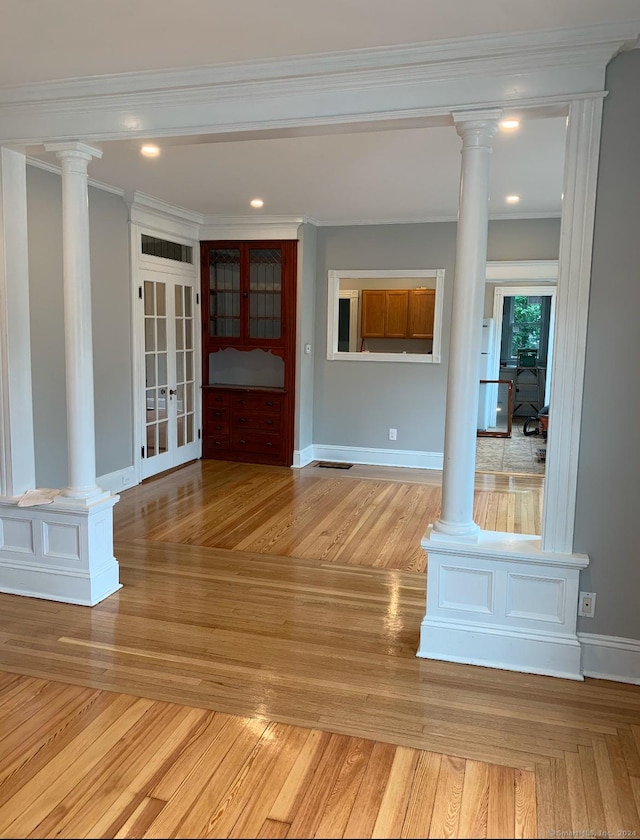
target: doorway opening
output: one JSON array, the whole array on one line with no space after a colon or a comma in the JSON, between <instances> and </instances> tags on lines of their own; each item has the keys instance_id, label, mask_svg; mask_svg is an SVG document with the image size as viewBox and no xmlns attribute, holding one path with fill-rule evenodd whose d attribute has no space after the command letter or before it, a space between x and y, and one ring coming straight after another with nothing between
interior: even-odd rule
<instances>
[{"instance_id":1,"label":"doorway opening","mask_svg":"<svg viewBox=\"0 0 640 840\"><path fill-rule=\"evenodd\" d=\"M538 283L515 283L495 287L493 291L493 333L489 355L490 378L512 384L510 435L478 438L476 450L476 471L544 475L546 462L546 425L540 424L538 434L524 434L526 421L549 406L550 396L555 314L556 287L548 282Z\"/></svg>"}]
</instances>

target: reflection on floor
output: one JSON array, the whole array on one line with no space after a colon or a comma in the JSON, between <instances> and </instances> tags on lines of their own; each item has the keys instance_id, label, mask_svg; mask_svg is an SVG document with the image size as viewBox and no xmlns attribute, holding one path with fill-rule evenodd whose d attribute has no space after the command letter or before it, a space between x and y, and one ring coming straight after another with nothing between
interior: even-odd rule
<instances>
[{"instance_id":1,"label":"reflection on floor","mask_svg":"<svg viewBox=\"0 0 640 840\"><path fill-rule=\"evenodd\" d=\"M522 429L524 418L514 418L512 428L511 438L478 437L476 452L476 470L490 472L506 472L528 474L545 474L546 438L540 435L524 436Z\"/></svg>"}]
</instances>

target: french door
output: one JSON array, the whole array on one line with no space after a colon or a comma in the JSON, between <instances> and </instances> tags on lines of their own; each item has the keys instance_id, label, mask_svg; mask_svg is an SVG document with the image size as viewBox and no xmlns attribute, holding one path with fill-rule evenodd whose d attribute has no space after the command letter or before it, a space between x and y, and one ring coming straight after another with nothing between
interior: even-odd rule
<instances>
[{"instance_id":1,"label":"french door","mask_svg":"<svg viewBox=\"0 0 640 840\"><path fill-rule=\"evenodd\" d=\"M183 276L155 270L141 270L140 275L144 325L143 333L144 351L143 428L142 439L142 479L200 457L199 416L197 381L200 360L196 359L198 314L196 308L194 281Z\"/></svg>"}]
</instances>

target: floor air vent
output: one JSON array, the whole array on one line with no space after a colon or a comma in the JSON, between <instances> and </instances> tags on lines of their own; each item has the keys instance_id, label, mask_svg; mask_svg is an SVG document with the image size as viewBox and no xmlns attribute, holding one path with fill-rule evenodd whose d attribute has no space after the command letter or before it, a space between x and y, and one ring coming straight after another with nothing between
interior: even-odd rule
<instances>
[{"instance_id":1,"label":"floor air vent","mask_svg":"<svg viewBox=\"0 0 640 840\"><path fill-rule=\"evenodd\" d=\"M353 465L348 463L338 462L328 462L324 461L322 462L318 462L316 466L324 468L345 469L350 469Z\"/></svg>"}]
</instances>

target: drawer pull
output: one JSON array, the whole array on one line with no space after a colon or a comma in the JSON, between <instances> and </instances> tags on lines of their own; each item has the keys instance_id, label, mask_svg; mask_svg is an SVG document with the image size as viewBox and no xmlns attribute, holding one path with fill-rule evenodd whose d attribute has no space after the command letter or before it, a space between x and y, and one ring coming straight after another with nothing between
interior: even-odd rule
<instances>
[{"instance_id":1,"label":"drawer pull","mask_svg":"<svg viewBox=\"0 0 640 840\"><path fill-rule=\"evenodd\" d=\"M266 442L266 446L270 447L274 445L273 444L271 441L267 441L269 442Z\"/></svg>"},{"instance_id":2,"label":"drawer pull","mask_svg":"<svg viewBox=\"0 0 640 840\"><path fill-rule=\"evenodd\" d=\"M274 405L273 401L266 401L265 403L268 407L272 407Z\"/></svg>"},{"instance_id":3,"label":"drawer pull","mask_svg":"<svg viewBox=\"0 0 640 840\"><path fill-rule=\"evenodd\" d=\"M238 418L240 423L245 423L247 422L246 418L242 417L240 418Z\"/></svg>"},{"instance_id":4,"label":"drawer pull","mask_svg":"<svg viewBox=\"0 0 640 840\"><path fill-rule=\"evenodd\" d=\"M222 444L222 442L218 440L216 440L215 443L216 446L221 446Z\"/></svg>"},{"instance_id":5,"label":"drawer pull","mask_svg":"<svg viewBox=\"0 0 640 840\"><path fill-rule=\"evenodd\" d=\"M242 439L240 439L239 443L243 445L246 444L246 440Z\"/></svg>"},{"instance_id":6,"label":"drawer pull","mask_svg":"<svg viewBox=\"0 0 640 840\"><path fill-rule=\"evenodd\" d=\"M246 404L246 400L242 399L241 399L238 401L240 405L244 405Z\"/></svg>"},{"instance_id":7,"label":"drawer pull","mask_svg":"<svg viewBox=\"0 0 640 840\"><path fill-rule=\"evenodd\" d=\"M265 425L273 425L273 420L269 419L265 420Z\"/></svg>"}]
</instances>

